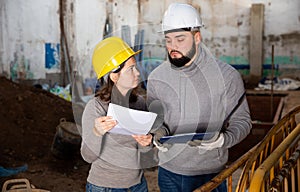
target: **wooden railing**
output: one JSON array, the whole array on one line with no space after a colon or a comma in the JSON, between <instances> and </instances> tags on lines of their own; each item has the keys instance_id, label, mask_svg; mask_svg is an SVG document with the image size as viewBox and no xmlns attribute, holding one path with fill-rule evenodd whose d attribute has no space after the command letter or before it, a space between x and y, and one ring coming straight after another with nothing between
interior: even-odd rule
<instances>
[{"instance_id":1,"label":"wooden railing","mask_svg":"<svg viewBox=\"0 0 300 192\"><path fill-rule=\"evenodd\" d=\"M237 192L243 192L248 190L253 178L254 174L257 170L271 154L275 151L280 144L283 143L284 147L289 149L284 153L290 154L296 151L296 147L292 148L285 146L287 141L286 139L290 134L294 135L297 133L292 131L297 130L296 115L300 115L300 105L291 111L278 121L278 123L271 128L262 141L241 157L224 170L209 182L194 191L197 192L206 192L211 191L214 189L225 180L227 180L228 188L228 192L234 190ZM278 175L285 162L282 157L280 169L273 169L269 171L273 176L265 179L272 180ZM243 169L240 175L239 180L236 186L233 186L232 175L239 169ZM298 169L298 180L299 178L299 157L297 161ZM295 138L291 136L287 140L294 139L298 140L300 138Z\"/></svg>"}]
</instances>

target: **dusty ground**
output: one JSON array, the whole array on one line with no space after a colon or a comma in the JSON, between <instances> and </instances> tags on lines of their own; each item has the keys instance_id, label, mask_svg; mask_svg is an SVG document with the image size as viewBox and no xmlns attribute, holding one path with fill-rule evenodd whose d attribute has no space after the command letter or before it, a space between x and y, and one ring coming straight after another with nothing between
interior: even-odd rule
<instances>
[{"instance_id":1,"label":"dusty ground","mask_svg":"<svg viewBox=\"0 0 300 192\"><path fill-rule=\"evenodd\" d=\"M0 177L0 183L1 187L6 180L18 178L27 178L36 188L49 190L53 192L81 192L85 191L86 178L89 170L89 165L83 161L79 153L75 153L71 159L60 159L55 157L51 151L51 147L55 138L56 128L59 123L61 118L66 118L67 121L74 122L72 108L72 104L61 98L41 89L18 84L12 82L4 77L0 77L0 142L0 166L7 168L14 168L28 164L27 171L7 177ZM148 180L150 191L158 191L156 186L157 184L155 171L147 171L146 175Z\"/></svg>"}]
</instances>

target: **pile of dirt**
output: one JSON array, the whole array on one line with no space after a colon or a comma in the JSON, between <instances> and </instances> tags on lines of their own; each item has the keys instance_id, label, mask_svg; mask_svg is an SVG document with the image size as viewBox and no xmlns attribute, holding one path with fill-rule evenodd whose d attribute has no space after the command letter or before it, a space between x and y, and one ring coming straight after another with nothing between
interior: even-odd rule
<instances>
[{"instance_id":1,"label":"pile of dirt","mask_svg":"<svg viewBox=\"0 0 300 192\"><path fill-rule=\"evenodd\" d=\"M79 153L74 155L71 159L60 159L54 156L51 151L51 147L55 136L57 126L60 122L61 117L70 122L74 122L72 107L72 103L65 100L51 93L41 89L12 82L4 77L0 77L0 136L0 166L7 168L12 168L27 165L28 169L24 172L12 176L0 177L1 187L6 180L16 178L27 178L34 185L38 188L45 189L56 192L69 192L84 191L89 165L83 161Z\"/></svg>"},{"instance_id":2,"label":"pile of dirt","mask_svg":"<svg viewBox=\"0 0 300 192\"><path fill-rule=\"evenodd\" d=\"M72 103L49 92L33 86L27 86L23 84L15 83L4 77L0 77L0 167L9 168L15 168L26 165L28 166L27 170L10 176L0 177L0 184L2 188L4 182L10 179L23 178L27 178L36 188L48 190L52 192L81 192L85 191L86 180L90 165L83 161L78 150L71 158L65 159L57 158L51 150L56 136L56 128L59 124L61 118L65 118L69 122L74 122L74 116L72 108ZM148 183L149 191L154 192L158 191L157 180L157 170L152 171L146 171L145 175Z\"/></svg>"}]
</instances>

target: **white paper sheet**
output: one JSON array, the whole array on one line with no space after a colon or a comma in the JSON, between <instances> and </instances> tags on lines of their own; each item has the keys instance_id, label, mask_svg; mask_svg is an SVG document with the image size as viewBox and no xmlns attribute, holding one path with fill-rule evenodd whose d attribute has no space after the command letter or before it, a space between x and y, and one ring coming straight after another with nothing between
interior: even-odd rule
<instances>
[{"instance_id":1,"label":"white paper sheet","mask_svg":"<svg viewBox=\"0 0 300 192\"><path fill-rule=\"evenodd\" d=\"M155 113L137 110L131 109L114 104L110 103L108 109L107 116L112 116L114 120L117 120L118 124L112 129L108 132L128 135L146 135L150 130L156 118L157 114Z\"/></svg>"}]
</instances>

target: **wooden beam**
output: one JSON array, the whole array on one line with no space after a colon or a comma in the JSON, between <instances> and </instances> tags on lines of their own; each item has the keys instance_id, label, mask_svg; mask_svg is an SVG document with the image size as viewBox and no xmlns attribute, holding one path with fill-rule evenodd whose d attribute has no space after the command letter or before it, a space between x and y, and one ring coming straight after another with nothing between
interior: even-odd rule
<instances>
[{"instance_id":1,"label":"wooden beam","mask_svg":"<svg viewBox=\"0 0 300 192\"><path fill-rule=\"evenodd\" d=\"M263 41L264 21L264 4L253 4L251 8L251 15L250 19L251 25L250 30L250 79L251 83L257 84L262 77L263 67Z\"/></svg>"}]
</instances>

